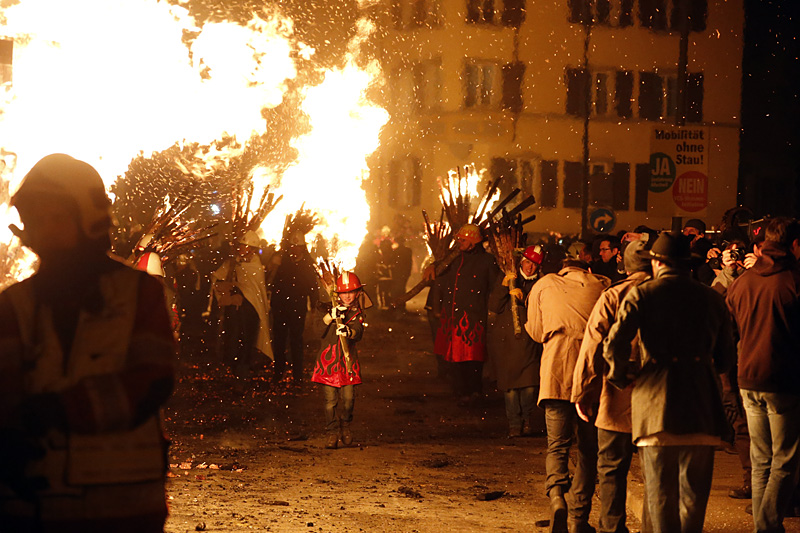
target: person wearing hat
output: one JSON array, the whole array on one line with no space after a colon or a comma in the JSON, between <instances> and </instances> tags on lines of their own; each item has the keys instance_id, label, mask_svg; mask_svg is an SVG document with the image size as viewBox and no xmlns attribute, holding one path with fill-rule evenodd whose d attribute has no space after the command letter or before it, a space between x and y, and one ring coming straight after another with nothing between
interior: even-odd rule
<instances>
[{"instance_id":1,"label":"person wearing hat","mask_svg":"<svg viewBox=\"0 0 800 533\"><path fill-rule=\"evenodd\" d=\"M110 255L111 206L102 179L93 166L64 154L51 154L34 165L12 199L25 229L15 228L23 243L38 255L40 263L36 274L0 293L0 473L0 529L19 533L61 531L162 532L167 515L165 496L167 443L160 425L159 410L172 393L176 348L162 286L156 279Z\"/></svg>"},{"instance_id":2,"label":"person wearing hat","mask_svg":"<svg viewBox=\"0 0 800 533\"><path fill-rule=\"evenodd\" d=\"M649 241L640 238L627 244L624 253L624 264L627 274L626 278L613 284L601 294L588 319L574 373L571 400L575 405L579 416L586 422L593 421L598 433L598 473L600 504L599 530L603 532L627 532L626 519L627 477L634 450L631 437L631 385L621 390L609 384L605 376L607 365L603 357L603 343L614 321L621 302L632 288L651 278L651 266L649 258L642 256L639 252L646 249ZM633 349L636 354L636 342Z\"/></svg>"},{"instance_id":3,"label":"person wearing hat","mask_svg":"<svg viewBox=\"0 0 800 533\"><path fill-rule=\"evenodd\" d=\"M596 430L593 425L579 419L571 399L573 374L588 317L600 295L611 283L608 278L589 272L589 264L569 258L564 260L558 273L547 274L532 287L527 300L527 320L524 327L533 340L543 344L538 402L545 412L548 443L546 466L546 489L551 505L551 531L556 532L580 532L592 532L588 522L595 485L597 458ZM576 467L571 480L569 470L569 456L573 441L577 448ZM569 509L564 498L568 491L571 496Z\"/></svg>"},{"instance_id":4,"label":"person wearing hat","mask_svg":"<svg viewBox=\"0 0 800 533\"><path fill-rule=\"evenodd\" d=\"M434 352L452 367L454 391L461 406L480 403L482 397L482 372L487 353L486 346L486 332L488 317L488 298L496 277L502 274L493 257L481 244L483 240L480 228L474 224L464 224L455 235L456 245L460 251L459 255L435 281L438 300L433 306L440 316L434 344Z\"/></svg>"},{"instance_id":5,"label":"person wearing hat","mask_svg":"<svg viewBox=\"0 0 800 533\"><path fill-rule=\"evenodd\" d=\"M689 239L681 234L664 232L660 235L650 250L638 252L651 261L654 279L631 288L622 302L604 345L604 357L609 366L608 381L622 390L633 382L631 397L632 438L643 466L648 514L655 532L701 532L711 486L715 448L722 444L730 430L722 404L717 376L731 367L736 353L730 314L721 295L693 279L689 272L691 252ZM638 364L631 365L632 345L638 334Z\"/></svg>"},{"instance_id":6,"label":"person wearing hat","mask_svg":"<svg viewBox=\"0 0 800 533\"><path fill-rule=\"evenodd\" d=\"M234 249L236 254L227 258L223 263L211 276L213 294L223 311L224 334L223 339L223 358L230 366L236 375L242 377L250 373L259 353L274 360L271 344L268 313L269 303L266 291L266 284L264 267L258 255L261 244L260 239L255 231L249 229L241 238Z\"/></svg>"},{"instance_id":7,"label":"person wearing hat","mask_svg":"<svg viewBox=\"0 0 800 533\"><path fill-rule=\"evenodd\" d=\"M362 383L361 370L356 344L361 340L366 326L363 310L371 306L371 302L364 290L364 286L354 272L344 271L336 280L336 301L331 303L331 310L322 317L326 328L323 335L323 345L317 357L311 381L321 385L324 393L325 405L326 439L325 448L336 449L340 440L345 447L351 445L353 440L350 426L353 418L354 400L354 386Z\"/></svg>"},{"instance_id":8,"label":"person wearing hat","mask_svg":"<svg viewBox=\"0 0 800 533\"><path fill-rule=\"evenodd\" d=\"M489 297L489 325L487 334L488 352L487 364L497 383L497 389L503 392L509 428L508 436L513 438L532 434L532 417L536 409L536 400L539 384L539 368L541 361L542 345L533 341L525 330L517 337L514 330L511 305L517 305L520 318L526 316L525 302L529 292L539 278L539 271L543 258L543 249L539 245L526 247L521 254L515 289L511 290L503 284L503 279L499 276Z\"/></svg>"}]
</instances>

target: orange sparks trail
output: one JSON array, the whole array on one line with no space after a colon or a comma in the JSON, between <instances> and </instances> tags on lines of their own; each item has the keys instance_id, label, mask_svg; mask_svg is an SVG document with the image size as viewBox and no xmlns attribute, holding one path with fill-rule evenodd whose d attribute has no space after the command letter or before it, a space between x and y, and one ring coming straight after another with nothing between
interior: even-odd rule
<instances>
[{"instance_id":1,"label":"orange sparks trail","mask_svg":"<svg viewBox=\"0 0 800 533\"><path fill-rule=\"evenodd\" d=\"M0 80L0 241L16 258L20 244L6 228L17 220L7 201L26 171L43 155L60 151L94 164L109 186L125 172L134 156L163 151L176 143L209 145L228 136L238 139L240 148L211 153L208 169L190 169L197 179L211 173L211 167L234 157L249 138L267 133L269 125L261 113L282 103L291 83L298 84L298 69L313 67L313 50L296 39L292 22L275 9L259 12L245 25L225 21L199 26L184 8L155 0L28 0L0 10L0 39L13 40L13 63ZM300 105L312 129L292 141L299 156L282 174L270 166L258 167L252 177L257 188L271 185L271 190L284 196L279 213L270 214L261 230L268 241L279 242L284 213L296 211L302 205L319 213L320 225L308 236L312 240L318 233L338 247L334 259L350 268L366 232L369 210L361 184L369 171L365 159L377 148L379 132L389 114L369 101L366 91L383 78L378 64L359 59L360 44L373 31L370 22L361 20L342 67L322 73L320 85L299 87ZM10 265L0 264L0 287L8 275L17 280L31 274L32 256L23 254Z\"/></svg>"}]
</instances>

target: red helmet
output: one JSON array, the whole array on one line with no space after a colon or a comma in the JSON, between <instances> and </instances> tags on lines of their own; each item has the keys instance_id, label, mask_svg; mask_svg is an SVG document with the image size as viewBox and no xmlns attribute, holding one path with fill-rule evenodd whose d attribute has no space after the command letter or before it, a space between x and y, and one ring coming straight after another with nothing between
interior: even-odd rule
<instances>
[{"instance_id":1,"label":"red helmet","mask_svg":"<svg viewBox=\"0 0 800 533\"><path fill-rule=\"evenodd\" d=\"M336 293L343 293L355 291L363 287L358 277L352 272L345 271L337 278L336 289Z\"/></svg>"},{"instance_id":2,"label":"red helmet","mask_svg":"<svg viewBox=\"0 0 800 533\"><path fill-rule=\"evenodd\" d=\"M532 262L538 265L541 265L543 260L543 251L540 245L534 246L529 246L523 251L522 256Z\"/></svg>"}]
</instances>

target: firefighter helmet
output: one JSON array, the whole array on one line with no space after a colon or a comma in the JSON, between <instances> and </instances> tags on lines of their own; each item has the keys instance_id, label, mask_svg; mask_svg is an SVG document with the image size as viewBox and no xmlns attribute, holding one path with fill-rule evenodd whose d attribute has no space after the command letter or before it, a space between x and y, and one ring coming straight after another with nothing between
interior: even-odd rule
<instances>
[{"instance_id":1,"label":"firefighter helmet","mask_svg":"<svg viewBox=\"0 0 800 533\"><path fill-rule=\"evenodd\" d=\"M543 248L539 245L526 247L522 254L524 258L538 265L541 265L543 260Z\"/></svg>"},{"instance_id":2,"label":"firefighter helmet","mask_svg":"<svg viewBox=\"0 0 800 533\"><path fill-rule=\"evenodd\" d=\"M77 205L80 227L84 234L92 240L107 234L112 224L110 212L111 203L106 193L104 184L98 172L90 165L65 154L51 154L38 161L24 177L19 188L11 200L11 204L17 206L24 203L35 202L38 195L49 194L70 198Z\"/></svg>"},{"instance_id":3,"label":"firefighter helmet","mask_svg":"<svg viewBox=\"0 0 800 533\"><path fill-rule=\"evenodd\" d=\"M457 240L461 240L475 244L482 242L482 237L480 229L477 225L473 224L464 224L458 231L455 236Z\"/></svg>"},{"instance_id":4,"label":"firefighter helmet","mask_svg":"<svg viewBox=\"0 0 800 533\"><path fill-rule=\"evenodd\" d=\"M351 292L362 288L363 286L356 274L352 272L345 271L337 278L336 289L336 293L342 293Z\"/></svg>"}]
</instances>

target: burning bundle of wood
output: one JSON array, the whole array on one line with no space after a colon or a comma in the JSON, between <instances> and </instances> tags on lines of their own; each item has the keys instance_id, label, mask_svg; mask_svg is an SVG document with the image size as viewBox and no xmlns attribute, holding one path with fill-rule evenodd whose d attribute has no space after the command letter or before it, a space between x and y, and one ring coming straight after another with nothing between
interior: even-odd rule
<instances>
[{"instance_id":1,"label":"burning bundle of wood","mask_svg":"<svg viewBox=\"0 0 800 533\"><path fill-rule=\"evenodd\" d=\"M253 205L255 191L253 183L249 180L244 180L239 182L235 192L230 238L232 242L236 243L240 242L248 231L257 231L267 216L284 196L275 197L269 186L265 187L257 203Z\"/></svg>"},{"instance_id":2,"label":"burning bundle of wood","mask_svg":"<svg viewBox=\"0 0 800 533\"><path fill-rule=\"evenodd\" d=\"M534 197L531 195L509 212L502 206L499 212L495 209L488 218L488 241L491 251L495 257L498 265L505 274L503 284L508 287L512 298L521 298L521 291L514 286L518 270L519 250L525 246L526 236L523 229L525 224L534 219L535 215L523 219L521 214L523 210L535 202ZM515 335L519 336L522 332L518 310L516 303L512 300L511 306ZM514 195L518 194L518 190Z\"/></svg>"},{"instance_id":3,"label":"burning bundle of wood","mask_svg":"<svg viewBox=\"0 0 800 533\"><path fill-rule=\"evenodd\" d=\"M303 203L298 210L293 214L287 214L284 225L281 243L282 247L291 242L295 237L300 235L304 236L310 232L319 222L317 214L304 208Z\"/></svg>"},{"instance_id":4,"label":"burning bundle of wood","mask_svg":"<svg viewBox=\"0 0 800 533\"><path fill-rule=\"evenodd\" d=\"M142 239L134 252L134 261L138 262L141 257L150 252L156 253L164 262L179 255L180 251L214 236L213 228L215 224L204 226L196 225L194 220L185 220L184 216L194 201L194 197L187 193L193 187L188 184L174 200L167 196L164 204L156 212L151 222L144 230Z\"/></svg>"},{"instance_id":5,"label":"burning bundle of wood","mask_svg":"<svg viewBox=\"0 0 800 533\"><path fill-rule=\"evenodd\" d=\"M477 211L472 211L472 196L467 187L469 178L477 178L473 167L464 167L463 172L459 169L450 175L450 179L440 183L440 199L447 222L446 224L441 216L438 223L431 224L426 213L423 210L426 226L426 235L435 261L431 275L424 276L422 280L405 294L395 300L394 305L400 305L416 295L425 287L429 285L434 277L439 275L458 257L459 251L453 244L454 235L464 224L471 223L484 229L497 214L505 211L506 206L522 192L519 188L515 189L490 209L490 204L499 198L499 188L502 178L498 177L492 181L479 201ZM529 196L504 216L515 217L535 202L533 196ZM523 225L536 217L534 215L520 221Z\"/></svg>"}]
</instances>

